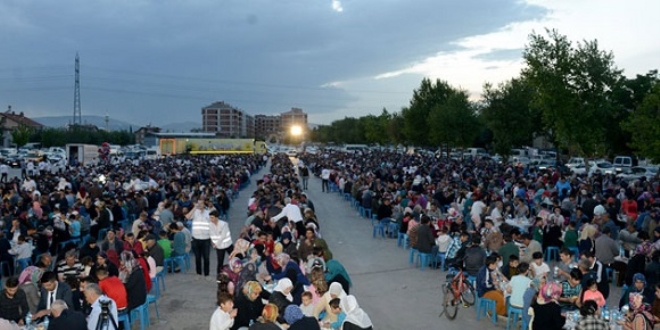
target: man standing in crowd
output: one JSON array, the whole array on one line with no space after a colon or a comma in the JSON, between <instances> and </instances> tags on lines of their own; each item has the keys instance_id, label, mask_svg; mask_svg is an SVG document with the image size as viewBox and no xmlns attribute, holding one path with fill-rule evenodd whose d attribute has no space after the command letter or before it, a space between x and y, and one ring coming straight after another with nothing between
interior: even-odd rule
<instances>
[{"instance_id":1,"label":"man standing in crowd","mask_svg":"<svg viewBox=\"0 0 660 330\"><path fill-rule=\"evenodd\" d=\"M187 219L192 221L192 249L195 256L196 271L199 278L201 278L203 273L204 278L210 281L209 275L210 273L210 250L211 246L209 218L210 211L206 208L204 199L200 199L195 206L186 216Z\"/></svg>"}]
</instances>

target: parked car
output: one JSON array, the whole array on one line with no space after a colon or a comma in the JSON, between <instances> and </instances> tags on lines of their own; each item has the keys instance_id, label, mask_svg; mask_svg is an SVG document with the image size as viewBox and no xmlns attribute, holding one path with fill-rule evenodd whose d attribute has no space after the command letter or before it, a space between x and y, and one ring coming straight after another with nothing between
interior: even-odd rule
<instances>
[{"instance_id":1,"label":"parked car","mask_svg":"<svg viewBox=\"0 0 660 330\"><path fill-rule=\"evenodd\" d=\"M286 151L287 156L292 157L297 157L298 153L296 149L292 148Z\"/></svg>"},{"instance_id":2,"label":"parked car","mask_svg":"<svg viewBox=\"0 0 660 330\"><path fill-rule=\"evenodd\" d=\"M590 165L588 176L590 177L596 174L604 174L602 175L610 174L614 174L614 168L611 163L604 161L599 161L601 162L596 162L592 165Z\"/></svg>"},{"instance_id":3,"label":"parked car","mask_svg":"<svg viewBox=\"0 0 660 330\"><path fill-rule=\"evenodd\" d=\"M572 174L581 175L587 174L587 169L585 164L577 164L571 167L570 166L570 171Z\"/></svg>"},{"instance_id":4,"label":"parked car","mask_svg":"<svg viewBox=\"0 0 660 330\"><path fill-rule=\"evenodd\" d=\"M643 177L649 179L656 176L658 172L658 167L652 166L635 166L628 169L624 169L623 172L617 175L618 178L628 181L632 181L641 179Z\"/></svg>"},{"instance_id":5,"label":"parked car","mask_svg":"<svg viewBox=\"0 0 660 330\"><path fill-rule=\"evenodd\" d=\"M567 163L566 162L566 167L571 168L575 166L580 165L586 166L586 164L584 158L580 157L571 157Z\"/></svg>"},{"instance_id":6,"label":"parked car","mask_svg":"<svg viewBox=\"0 0 660 330\"><path fill-rule=\"evenodd\" d=\"M615 167L615 171L618 172L622 172L624 169L639 165L637 163L637 159L633 157L627 156L616 156L613 161L613 166Z\"/></svg>"},{"instance_id":7,"label":"parked car","mask_svg":"<svg viewBox=\"0 0 660 330\"><path fill-rule=\"evenodd\" d=\"M536 169L540 171L543 170L545 170L549 168L554 168L558 165L557 164L556 160L552 159L543 159L539 161L538 161L536 165Z\"/></svg>"}]
</instances>

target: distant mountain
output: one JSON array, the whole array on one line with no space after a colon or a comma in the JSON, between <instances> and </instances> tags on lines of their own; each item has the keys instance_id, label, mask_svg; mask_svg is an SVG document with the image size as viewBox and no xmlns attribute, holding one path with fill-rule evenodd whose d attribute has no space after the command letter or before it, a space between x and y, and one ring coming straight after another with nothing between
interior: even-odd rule
<instances>
[{"instance_id":1,"label":"distant mountain","mask_svg":"<svg viewBox=\"0 0 660 330\"><path fill-rule=\"evenodd\" d=\"M203 126L202 125L201 123L193 122L184 122L180 123L174 123L163 125L161 127L161 132L165 132L178 133L185 132L185 133L189 132L193 129L199 129Z\"/></svg>"},{"instance_id":2,"label":"distant mountain","mask_svg":"<svg viewBox=\"0 0 660 330\"><path fill-rule=\"evenodd\" d=\"M71 124L72 120L72 116L48 116L44 117L37 117L31 118L39 123L48 127L59 128L65 127ZM109 120L108 127L111 131L122 130L128 130L132 125L134 130L136 130L140 127L127 122L111 118ZM105 117L101 116L87 115L82 117L83 124L92 124L102 129L106 128Z\"/></svg>"}]
</instances>

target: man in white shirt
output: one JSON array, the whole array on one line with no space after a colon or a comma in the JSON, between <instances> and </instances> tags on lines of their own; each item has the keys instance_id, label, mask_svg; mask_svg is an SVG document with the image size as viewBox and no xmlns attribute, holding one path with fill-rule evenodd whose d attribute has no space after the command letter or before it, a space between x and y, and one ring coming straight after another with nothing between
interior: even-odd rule
<instances>
[{"instance_id":1,"label":"man in white shirt","mask_svg":"<svg viewBox=\"0 0 660 330\"><path fill-rule=\"evenodd\" d=\"M329 181L331 172L330 169L329 169L324 166L324 167L321 172L322 186L322 192L329 192Z\"/></svg>"},{"instance_id":2,"label":"man in white shirt","mask_svg":"<svg viewBox=\"0 0 660 330\"><path fill-rule=\"evenodd\" d=\"M214 210L209 213L210 224L209 222L209 230L211 242L213 247L216 251L217 259L217 275L221 272L224 262L225 253L228 252L230 253L232 249L232 240L230 230L227 222L223 221L218 218L219 214L217 210Z\"/></svg>"},{"instance_id":3,"label":"man in white shirt","mask_svg":"<svg viewBox=\"0 0 660 330\"><path fill-rule=\"evenodd\" d=\"M286 205L279 214L271 218L271 220L276 222L280 219L286 216L288 221L292 225L289 227L293 228L295 227L299 235L304 235L305 229L303 222L303 217L300 208L297 204L298 194L293 194L291 198L285 198L285 203Z\"/></svg>"},{"instance_id":4,"label":"man in white shirt","mask_svg":"<svg viewBox=\"0 0 660 330\"><path fill-rule=\"evenodd\" d=\"M187 219L192 221L192 249L195 255L196 269L197 274L200 278L202 275L202 260L203 264L204 277L209 281L211 280L209 276L210 270L210 253L211 243L209 227L209 216L210 210L206 206L206 200L200 199L195 206L186 216Z\"/></svg>"},{"instance_id":5,"label":"man in white shirt","mask_svg":"<svg viewBox=\"0 0 660 330\"><path fill-rule=\"evenodd\" d=\"M0 172L1 176L0 178L0 182L7 182L8 180L8 173L9 169L8 165L4 164L0 164Z\"/></svg>"},{"instance_id":6,"label":"man in white shirt","mask_svg":"<svg viewBox=\"0 0 660 330\"><path fill-rule=\"evenodd\" d=\"M111 318L117 323L118 315L116 303L110 298L104 295L98 284L94 283L90 283L85 286L84 293L86 301L90 304L92 309L87 320L87 330L96 330L100 315L102 311L102 303L107 303ZM112 321L108 320L108 326L101 329L117 330Z\"/></svg>"}]
</instances>

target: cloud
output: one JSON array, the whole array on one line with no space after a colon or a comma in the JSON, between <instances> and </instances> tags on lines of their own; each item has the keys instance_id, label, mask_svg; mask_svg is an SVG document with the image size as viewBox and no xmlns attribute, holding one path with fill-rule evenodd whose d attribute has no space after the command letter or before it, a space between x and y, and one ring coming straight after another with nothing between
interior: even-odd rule
<instances>
[{"instance_id":1,"label":"cloud","mask_svg":"<svg viewBox=\"0 0 660 330\"><path fill-rule=\"evenodd\" d=\"M343 12L343 8L341 2L338 0L332 0L332 7L334 11L339 12Z\"/></svg>"}]
</instances>

